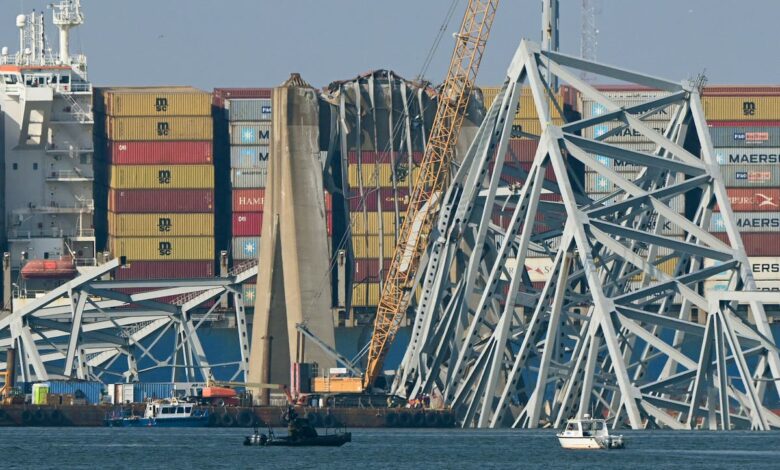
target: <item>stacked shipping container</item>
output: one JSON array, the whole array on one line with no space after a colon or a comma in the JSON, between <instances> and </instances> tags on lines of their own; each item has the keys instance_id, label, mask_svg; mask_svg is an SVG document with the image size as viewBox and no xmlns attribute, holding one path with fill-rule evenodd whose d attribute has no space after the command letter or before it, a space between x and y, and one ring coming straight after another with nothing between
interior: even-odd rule
<instances>
[{"instance_id":1,"label":"stacked shipping container","mask_svg":"<svg viewBox=\"0 0 780 470\"><path fill-rule=\"evenodd\" d=\"M268 161L270 149L272 108L272 89L216 89L214 95L214 103L216 111L216 129L222 129L221 135L225 141L219 146L229 155L230 195L229 207L231 234L229 248L234 265L258 257L259 253L262 229L266 180L268 173ZM246 307L253 307L255 299L256 278L251 278L242 286L243 296Z\"/></svg>"},{"instance_id":2,"label":"stacked shipping container","mask_svg":"<svg viewBox=\"0 0 780 470\"><path fill-rule=\"evenodd\" d=\"M530 88L525 87L521 90L512 127L512 137L509 142L504 169L501 175L502 184L521 186L526 180L538 146L538 140L530 138L527 134L540 135L542 130ZM526 259L526 269L532 282L541 283L547 281L552 270L552 262L549 257L530 249ZM553 207L540 207L534 229L537 234L561 226L562 221ZM504 211L497 207L494 210L492 219L493 223L506 230L509 225L513 214L513 208ZM481 87L485 108L489 109L499 92L501 87ZM560 111L567 112L566 106L560 109L550 102L550 110L554 125L563 125L563 118ZM556 98L557 102L570 106L571 102L563 88ZM555 182L556 178L553 169L549 165L545 175L546 180ZM549 195L542 195L542 201L559 202L560 198Z\"/></svg>"},{"instance_id":3,"label":"stacked shipping container","mask_svg":"<svg viewBox=\"0 0 780 470\"><path fill-rule=\"evenodd\" d=\"M381 292L380 286L389 267L396 245L398 232L406 212L411 186L417 176L423 153L360 151L350 151L347 156L351 237L354 260L352 306L357 307L370 307L377 306Z\"/></svg>"},{"instance_id":4,"label":"stacked shipping container","mask_svg":"<svg viewBox=\"0 0 780 470\"><path fill-rule=\"evenodd\" d=\"M703 94L702 102L710 129L710 133L735 218L759 289L780 291L780 87L736 87L717 86L706 88ZM721 212L715 212L711 218L710 231L723 240L728 241ZM709 288L715 290L727 289L727 279L711 280Z\"/></svg>"},{"instance_id":5,"label":"stacked shipping container","mask_svg":"<svg viewBox=\"0 0 780 470\"><path fill-rule=\"evenodd\" d=\"M206 277L214 276L215 253L214 234L214 170L210 94L189 87L168 87L164 88L110 88L97 90L96 108L101 125L96 127L100 161L108 184L102 203L108 235L107 247L113 256L126 258L127 266L117 271L117 278L130 279Z\"/></svg>"}]
</instances>

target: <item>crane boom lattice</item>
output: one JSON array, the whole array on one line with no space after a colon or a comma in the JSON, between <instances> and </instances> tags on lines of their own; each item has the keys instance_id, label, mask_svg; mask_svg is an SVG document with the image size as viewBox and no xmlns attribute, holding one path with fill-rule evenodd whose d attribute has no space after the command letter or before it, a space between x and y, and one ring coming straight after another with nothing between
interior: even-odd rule
<instances>
[{"instance_id":1,"label":"crane boom lattice","mask_svg":"<svg viewBox=\"0 0 780 470\"><path fill-rule=\"evenodd\" d=\"M415 182L392 260L378 305L373 334L368 353L368 361L364 379L364 388L370 387L380 370L386 353L396 334L409 304L421 254L427 247L427 236L437 212L437 198L445 188L448 180L451 156L459 134L499 1L495 0L470 0L459 31L455 37L456 43L446 79L442 87L437 110L420 169L420 173Z\"/></svg>"}]
</instances>

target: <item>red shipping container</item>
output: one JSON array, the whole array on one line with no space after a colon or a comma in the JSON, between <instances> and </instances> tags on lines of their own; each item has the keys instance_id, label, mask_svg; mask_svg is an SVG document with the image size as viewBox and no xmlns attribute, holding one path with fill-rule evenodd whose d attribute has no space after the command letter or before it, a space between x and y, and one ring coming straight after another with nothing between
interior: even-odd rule
<instances>
[{"instance_id":1,"label":"red shipping container","mask_svg":"<svg viewBox=\"0 0 780 470\"><path fill-rule=\"evenodd\" d=\"M747 123L744 121L718 121L715 120L707 122L709 127L776 127L780 127L780 120L766 121L750 121Z\"/></svg>"},{"instance_id":2,"label":"red shipping container","mask_svg":"<svg viewBox=\"0 0 780 470\"><path fill-rule=\"evenodd\" d=\"M379 270L380 264L380 260L375 258L370 259L363 258L354 260L353 278L353 282L359 283L366 282L377 283L381 281ZM382 264L383 268L382 277L386 276L388 270L389 270L392 259L387 257Z\"/></svg>"},{"instance_id":3,"label":"red shipping container","mask_svg":"<svg viewBox=\"0 0 780 470\"><path fill-rule=\"evenodd\" d=\"M169 279L192 278L207 278L214 277L214 271L215 263L211 261L135 261L125 266L117 268L114 272L115 278L119 280Z\"/></svg>"},{"instance_id":4,"label":"red shipping container","mask_svg":"<svg viewBox=\"0 0 780 470\"><path fill-rule=\"evenodd\" d=\"M747 256L780 256L780 233L740 233ZM728 244L728 237L727 233L714 233L712 235Z\"/></svg>"},{"instance_id":5,"label":"red shipping container","mask_svg":"<svg viewBox=\"0 0 780 470\"><path fill-rule=\"evenodd\" d=\"M508 162L518 162L529 163L533 162L538 146L538 141L525 139L510 139L507 152L505 159Z\"/></svg>"},{"instance_id":6,"label":"red shipping container","mask_svg":"<svg viewBox=\"0 0 780 470\"><path fill-rule=\"evenodd\" d=\"M117 289L117 291L128 295L139 294L156 290L160 289L144 288L126 288L124 289ZM153 299L146 299L150 301L165 303L170 304L177 304L177 300L179 300L182 295L176 295L172 296L168 296L160 297ZM202 307L211 307L216 303L216 299L210 299L199 305ZM130 304L136 307L140 307L140 305Z\"/></svg>"},{"instance_id":7,"label":"red shipping container","mask_svg":"<svg viewBox=\"0 0 780 470\"><path fill-rule=\"evenodd\" d=\"M325 209L327 211L332 211L333 207L332 198L331 194L326 191L325 191L324 195Z\"/></svg>"},{"instance_id":8,"label":"red shipping container","mask_svg":"<svg viewBox=\"0 0 780 470\"><path fill-rule=\"evenodd\" d=\"M714 86L706 86L702 92L702 96L737 96L741 97L746 96L775 96L780 95L780 87L776 86L751 86L733 85L731 86L718 85Z\"/></svg>"},{"instance_id":9,"label":"red shipping container","mask_svg":"<svg viewBox=\"0 0 780 470\"><path fill-rule=\"evenodd\" d=\"M211 141L176 141L166 142L140 141L138 142L109 142L107 151L108 163L120 165L148 165L171 164L211 164L213 160L213 150Z\"/></svg>"},{"instance_id":10,"label":"red shipping container","mask_svg":"<svg viewBox=\"0 0 780 470\"><path fill-rule=\"evenodd\" d=\"M213 92L213 96L212 105L222 108L226 99L251 99L272 98L273 88L215 88Z\"/></svg>"},{"instance_id":11,"label":"red shipping container","mask_svg":"<svg viewBox=\"0 0 780 470\"><path fill-rule=\"evenodd\" d=\"M365 191L365 197L361 197L358 190L352 190L348 199L348 203L350 212L357 212L362 211L364 207L368 212L375 212L379 210L380 201L383 211L394 211L396 200L400 212L405 213L408 207L410 194L408 189L400 188L396 191L391 188L382 188Z\"/></svg>"},{"instance_id":12,"label":"red shipping container","mask_svg":"<svg viewBox=\"0 0 780 470\"><path fill-rule=\"evenodd\" d=\"M233 214L232 220L233 232L233 236L260 236L262 229L262 222L263 216L262 212L248 212L244 213Z\"/></svg>"},{"instance_id":13,"label":"red shipping container","mask_svg":"<svg viewBox=\"0 0 780 470\"><path fill-rule=\"evenodd\" d=\"M359 159L357 151L349 151L348 156L348 163L352 165L360 163L364 164L385 163L389 164L393 162L390 152L361 151ZM396 163L403 162L408 163L409 156L408 152L395 151L393 155ZM412 161L416 164L421 163L423 158L423 152L412 152Z\"/></svg>"},{"instance_id":14,"label":"red shipping container","mask_svg":"<svg viewBox=\"0 0 780 470\"><path fill-rule=\"evenodd\" d=\"M508 162L505 166L503 173L502 171L501 180L506 184L523 184L526 178L519 175L527 175L532 166L532 163L522 163ZM554 169L552 165L548 165L545 172L545 180L550 181L557 181ZM491 163L490 168L491 174L492 172L493 164Z\"/></svg>"},{"instance_id":15,"label":"red shipping container","mask_svg":"<svg viewBox=\"0 0 780 470\"><path fill-rule=\"evenodd\" d=\"M733 211L740 212L776 212L780 211L780 188L727 188L727 192L731 205ZM719 207L717 205L714 210L719 211Z\"/></svg>"},{"instance_id":16,"label":"red shipping container","mask_svg":"<svg viewBox=\"0 0 780 470\"><path fill-rule=\"evenodd\" d=\"M147 190L139 189L135 190L109 189L109 211L117 213L208 213L214 212L214 189L179 189Z\"/></svg>"},{"instance_id":17,"label":"red shipping container","mask_svg":"<svg viewBox=\"0 0 780 470\"><path fill-rule=\"evenodd\" d=\"M233 212L262 212L264 207L264 189L234 189L232 195L232 204Z\"/></svg>"}]
</instances>

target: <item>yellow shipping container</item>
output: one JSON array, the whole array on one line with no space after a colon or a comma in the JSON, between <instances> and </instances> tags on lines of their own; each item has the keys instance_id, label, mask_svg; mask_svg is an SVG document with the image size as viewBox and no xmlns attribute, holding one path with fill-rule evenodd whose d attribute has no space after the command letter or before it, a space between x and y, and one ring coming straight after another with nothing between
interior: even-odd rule
<instances>
[{"instance_id":1,"label":"yellow shipping container","mask_svg":"<svg viewBox=\"0 0 780 470\"><path fill-rule=\"evenodd\" d=\"M515 119L538 119L538 116L531 91L529 87L523 87L518 103L518 108L516 112ZM483 98L486 109L489 109L502 87L480 87L483 93ZM550 100L550 111L553 119L559 119L562 117L554 105L552 100ZM563 97L560 93L556 96L556 100L563 109Z\"/></svg>"},{"instance_id":2,"label":"yellow shipping container","mask_svg":"<svg viewBox=\"0 0 780 470\"><path fill-rule=\"evenodd\" d=\"M118 237L111 237L109 243L112 254L116 257L125 256L128 261L173 261L196 260L215 260L215 245L213 237Z\"/></svg>"},{"instance_id":3,"label":"yellow shipping container","mask_svg":"<svg viewBox=\"0 0 780 470\"><path fill-rule=\"evenodd\" d=\"M190 87L123 87L99 90L103 98L96 101L96 107L99 112L113 116L211 116L211 94L207 92Z\"/></svg>"},{"instance_id":4,"label":"yellow shipping container","mask_svg":"<svg viewBox=\"0 0 780 470\"><path fill-rule=\"evenodd\" d=\"M352 300L352 307L374 307L378 305L380 296L381 295L380 284L376 283L362 283L353 285Z\"/></svg>"},{"instance_id":5,"label":"yellow shipping container","mask_svg":"<svg viewBox=\"0 0 780 470\"><path fill-rule=\"evenodd\" d=\"M213 140L213 121L211 117L115 117L107 116L106 121L107 136L110 140L119 141L154 141Z\"/></svg>"},{"instance_id":6,"label":"yellow shipping container","mask_svg":"<svg viewBox=\"0 0 780 470\"><path fill-rule=\"evenodd\" d=\"M541 135L542 131L542 127L540 121L537 119L515 119L512 126L512 137L520 137L519 132L527 133L537 135ZM560 126L563 124L563 120L557 119L552 122L553 125Z\"/></svg>"},{"instance_id":7,"label":"yellow shipping container","mask_svg":"<svg viewBox=\"0 0 780 470\"><path fill-rule=\"evenodd\" d=\"M110 167L110 187L114 189L209 189L214 188L214 167L209 165L115 165Z\"/></svg>"},{"instance_id":8,"label":"yellow shipping container","mask_svg":"<svg viewBox=\"0 0 780 470\"><path fill-rule=\"evenodd\" d=\"M368 212L365 214L361 211L350 213L351 229L352 234L361 234L380 235L380 219L383 232L385 235L395 234L396 218L393 212L384 211L381 214L377 212ZM399 215L402 220L405 214L402 211Z\"/></svg>"},{"instance_id":9,"label":"yellow shipping container","mask_svg":"<svg viewBox=\"0 0 780 470\"><path fill-rule=\"evenodd\" d=\"M367 188L382 187L389 188L393 186L393 166L388 163L381 163L379 164L365 164L361 165L353 164L349 165L348 172L348 183L350 187L355 188L360 187L360 178L362 173L362 187ZM415 165L410 172L407 167L397 167L395 171L396 184L400 186L407 186L412 183L419 174L419 167Z\"/></svg>"},{"instance_id":10,"label":"yellow shipping container","mask_svg":"<svg viewBox=\"0 0 780 470\"><path fill-rule=\"evenodd\" d=\"M373 258L378 259L380 256L380 237L377 235L358 235L356 234L352 236L353 251L355 258ZM396 248L394 235L386 235L381 237L382 245L382 253L384 258L391 258Z\"/></svg>"},{"instance_id":11,"label":"yellow shipping container","mask_svg":"<svg viewBox=\"0 0 780 470\"><path fill-rule=\"evenodd\" d=\"M780 119L780 96L748 96L744 97L726 96L706 96L701 98L707 120L745 121L774 120Z\"/></svg>"},{"instance_id":12,"label":"yellow shipping container","mask_svg":"<svg viewBox=\"0 0 780 470\"><path fill-rule=\"evenodd\" d=\"M670 259L663 262L659 265L655 267L665 274L672 275L676 267L678 259ZM630 280L635 281L641 281L642 277L641 273L636 275ZM657 281L659 279L655 279L655 275L652 278L653 281Z\"/></svg>"},{"instance_id":13,"label":"yellow shipping container","mask_svg":"<svg viewBox=\"0 0 780 470\"><path fill-rule=\"evenodd\" d=\"M109 235L121 237L166 236L214 236L214 214L201 213L185 214L166 213L150 214L117 214L108 212L108 231Z\"/></svg>"}]
</instances>

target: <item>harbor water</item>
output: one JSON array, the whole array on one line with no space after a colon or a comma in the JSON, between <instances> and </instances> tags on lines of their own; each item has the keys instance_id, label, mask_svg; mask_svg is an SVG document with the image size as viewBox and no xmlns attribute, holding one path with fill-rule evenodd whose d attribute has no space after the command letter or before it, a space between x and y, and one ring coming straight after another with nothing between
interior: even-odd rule
<instances>
[{"instance_id":1,"label":"harbor water","mask_svg":"<svg viewBox=\"0 0 780 470\"><path fill-rule=\"evenodd\" d=\"M59 428L0 428L0 453L7 468L31 467L30 443L35 442L34 467L38 469L61 468L280 468L286 469L305 468L331 469L358 468L427 468L431 469L504 468L776 468L780 457L777 434L772 432L720 432L624 431L627 449L607 451L574 451L560 449L553 430L449 430L445 431L386 429L353 431L353 442L339 448L267 448L242 446L243 437L250 430L242 429L74 428L65 433Z\"/></svg>"}]
</instances>

